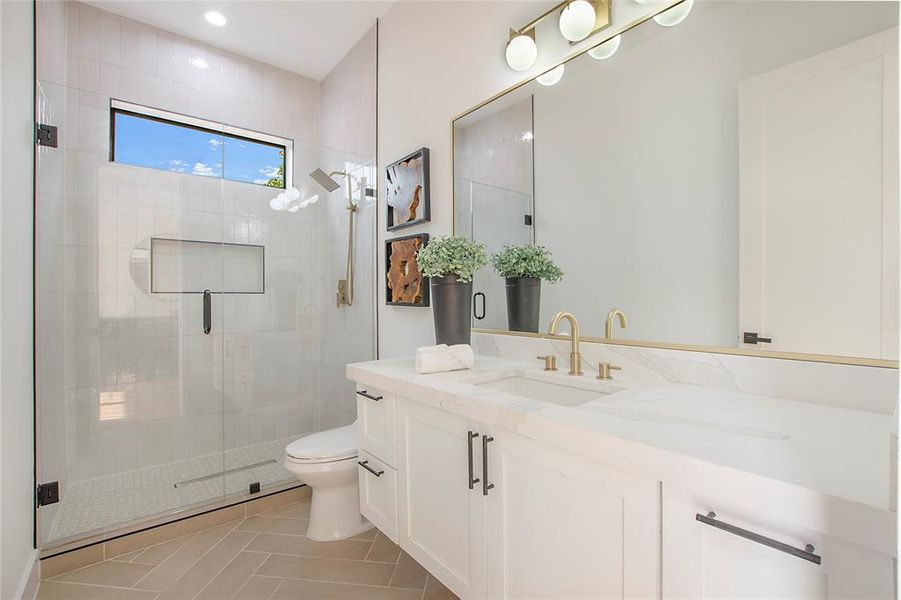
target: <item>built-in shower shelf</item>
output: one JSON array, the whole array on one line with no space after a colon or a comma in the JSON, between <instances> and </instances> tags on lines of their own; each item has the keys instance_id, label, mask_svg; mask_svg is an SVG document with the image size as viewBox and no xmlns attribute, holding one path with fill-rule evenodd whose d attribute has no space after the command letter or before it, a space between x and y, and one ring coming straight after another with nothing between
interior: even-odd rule
<instances>
[{"instance_id":1,"label":"built-in shower shelf","mask_svg":"<svg viewBox=\"0 0 901 600\"><path fill-rule=\"evenodd\" d=\"M238 294L261 294L265 292L265 246L257 245L153 237L150 241L150 267L151 293L168 294L200 294L207 290L215 293Z\"/></svg>"}]
</instances>

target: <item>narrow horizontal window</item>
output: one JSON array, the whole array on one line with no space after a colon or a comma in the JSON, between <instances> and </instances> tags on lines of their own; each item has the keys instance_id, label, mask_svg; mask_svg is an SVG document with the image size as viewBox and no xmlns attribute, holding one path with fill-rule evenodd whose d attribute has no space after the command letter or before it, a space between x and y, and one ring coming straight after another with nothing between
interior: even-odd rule
<instances>
[{"instance_id":1,"label":"narrow horizontal window","mask_svg":"<svg viewBox=\"0 0 901 600\"><path fill-rule=\"evenodd\" d=\"M284 189L290 186L290 169L293 142L287 139L224 125L205 120L113 100L111 104L111 161L119 163L167 171L248 183Z\"/></svg>"}]
</instances>

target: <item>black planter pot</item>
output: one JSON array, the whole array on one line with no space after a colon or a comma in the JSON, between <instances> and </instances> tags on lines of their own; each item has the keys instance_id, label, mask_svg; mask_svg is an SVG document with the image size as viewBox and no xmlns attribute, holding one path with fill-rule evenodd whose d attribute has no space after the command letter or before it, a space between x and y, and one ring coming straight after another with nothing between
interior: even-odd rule
<instances>
[{"instance_id":1,"label":"black planter pot","mask_svg":"<svg viewBox=\"0 0 901 600\"><path fill-rule=\"evenodd\" d=\"M508 277L506 281L506 292L508 327L510 331L539 332L540 303L541 279L536 277Z\"/></svg>"},{"instance_id":2,"label":"black planter pot","mask_svg":"<svg viewBox=\"0 0 901 600\"><path fill-rule=\"evenodd\" d=\"M435 328L436 343L452 345L457 344L471 344L471 310L472 282L460 282L455 275L430 278L431 302Z\"/></svg>"}]
</instances>

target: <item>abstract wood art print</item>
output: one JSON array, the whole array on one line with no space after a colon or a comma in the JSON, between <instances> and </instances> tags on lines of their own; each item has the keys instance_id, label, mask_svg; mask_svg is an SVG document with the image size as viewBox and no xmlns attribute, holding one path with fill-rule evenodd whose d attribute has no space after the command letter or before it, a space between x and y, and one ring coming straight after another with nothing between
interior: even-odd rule
<instances>
[{"instance_id":1,"label":"abstract wood art print","mask_svg":"<svg viewBox=\"0 0 901 600\"><path fill-rule=\"evenodd\" d=\"M429 188L429 148L422 148L388 166L385 171L387 208L387 230L394 230L430 221Z\"/></svg>"},{"instance_id":2,"label":"abstract wood art print","mask_svg":"<svg viewBox=\"0 0 901 600\"><path fill-rule=\"evenodd\" d=\"M429 286L420 272L416 260L416 253L427 244L429 238L428 234L419 234L386 240L386 304L393 305L429 307Z\"/></svg>"}]
</instances>

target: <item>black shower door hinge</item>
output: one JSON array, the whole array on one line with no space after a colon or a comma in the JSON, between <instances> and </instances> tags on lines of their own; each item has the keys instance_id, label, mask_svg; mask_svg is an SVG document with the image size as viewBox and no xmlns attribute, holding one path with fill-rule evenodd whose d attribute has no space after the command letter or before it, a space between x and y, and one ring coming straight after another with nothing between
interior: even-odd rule
<instances>
[{"instance_id":1,"label":"black shower door hinge","mask_svg":"<svg viewBox=\"0 0 901 600\"><path fill-rule=\"evenodd\" d=\"M58 128L55 126L38 123L36 126L36 145L57 148L58 146Z\"/></svg>"},{"instance_id":2,"label":"black shower door hinge","mask_svg":"<svg viewBox=\"0 0 901 600\"><path fill-rule=\"evenodd\" d=\"M59 481L47 482L49 483L38 484L36 494L37 492L37 506L43 506L51 504L58 503L60 499L59 494Z\"/></svg>"}]
</instances>

